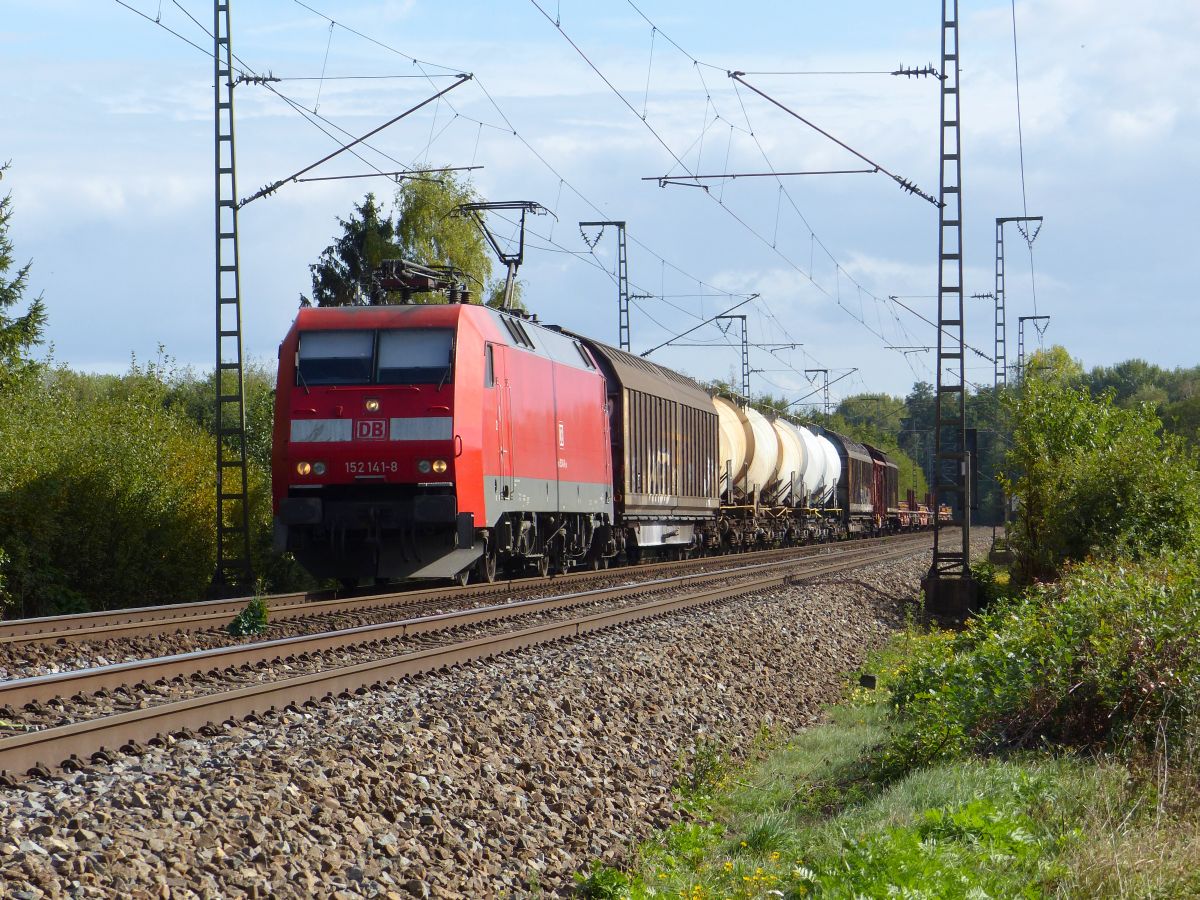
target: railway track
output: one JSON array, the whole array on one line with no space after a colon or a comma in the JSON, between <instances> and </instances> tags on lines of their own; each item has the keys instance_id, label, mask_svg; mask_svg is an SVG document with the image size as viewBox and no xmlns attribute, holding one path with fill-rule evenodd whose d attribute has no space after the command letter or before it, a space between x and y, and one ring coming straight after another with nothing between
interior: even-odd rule
<instances>
[{"instance_id":1,"label":"railway track","mask_svg":"<svg viewBox=\"0 0 1200 900\"><path fill-rule=\"evenodd\" d=\"M5 713L67 706L62 697L86 706L88 696L106 696L110 691L131 694L130 685L183 685L198 675L214 688L201 695L149 704L144 697L135 702L144 706L0 739L0 772L9 784L25 774L48 775L52 768L81 769L91 761L113 760L116 749L137 753L145 742L201 732L216 735L225 723L284 708L297 708L355 692L386 689L399 679L564 638L576 636L780 586L792 580L807 580L924 550L927 540L910 538L880 545L840 545L838 552L767 561L757 559L749 565L476 608L327 633L133 662L0 683L0 705ZM326 655L357 647L368 647L367 659L319 662ZM269 670L259 683L237 686L238 673L256 668ZM397 643L439 634L439 643L399 652ZM480 634L471 630L504 622L517 626ZM314 662L303 674L289 674L298 666Z\"/></svg>"},{"instance_id":2,"label":"railway track","mask_svg":"<svg viewBox=\"0 0 1200 900\"><path fill-rule=\"evenodd\" d=\"M578 571L546 578L535 577L466 586L445 586L353 596L330 596L330 592L278 594L266 597L271 622L361 613L377 610L428 607L468 598L484 599L556 585L620 578L655 578L672 571L694 571L724 565L739 556L706 556L684 561L670 561L599 571ZM0 621L0 651L34 644L86 642L221 629L244 608L250 597L223 600L141 607L81 614ZM840 545L821 544L757 552L753 559L801 558L829 552ZM858 542L853 545L876 544L912 539L914 535L898 535Z\"/></svg>"}]
</instances>

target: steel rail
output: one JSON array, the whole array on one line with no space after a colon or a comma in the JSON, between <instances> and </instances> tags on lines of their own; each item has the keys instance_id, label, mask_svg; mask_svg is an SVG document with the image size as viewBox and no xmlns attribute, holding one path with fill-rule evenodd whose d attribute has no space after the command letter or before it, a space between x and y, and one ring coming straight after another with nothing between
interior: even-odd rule
<instances>
[{"instance_id":1,"label":"steel rail","mask_svg":"<svg viewBox=\"0 0 1200 900\"><path fill-rule=\"evenodd\" d=\"M250 598L150 606L79 614L0 621L0 646L36 643L98 640L189 631L222 626L243 609ZM545 583L603 577L600 571L577 571L545 578L533 577L466 586L442 586L353 597L319 599L328 592L279 594L266 597L270 619L277 621L357 611L498 593ZM702 556L684 561L670 561L627 567L615 571L626 571L634 575L671 568L709 566L721 557ZM815 544L759 552L772 558L783 556L800 559L828 552L838 544ZM870 545L880 545L908 538L914 535L895 535L869 541Z\"/></svg>"},{"instance_id":2,"label":"steel rail","mask_svg":"<svg viewBox=\"0 0 1200 900\"><path fill-rule=\"evenodd\" d=\"M332 631L174 654L0 682L0 707L19 708L56 699L150 683L166 684L173 680L205 675L216 676L239 668L293 662L316 654L387 642L411 636L449 630L554 610L617 599L626 596L719 580L764 569L792 565L792 560L778 560L709 572L698 573L480 607ZM854 547L836 555L839 559L855 561L878 556L878 547ZM894 552L906 554L912 551L905 546Z\"/></svg>"},{"instance_id":3,"label":"steel rail","mask_svg":"<svg viewBox=\"0 0 1200 900\"><path fill-rule=\"evenodd\" d=\"M11 784L22 775L45 776L55 767L71 770L82 768L86 760L112 760L111 748L138 753L144 743L172 735L193 736L197 729L216 735L219 724L283 709L297 710L320 701L387 689L401 679L609 628L792 583L912 553L911 547L861 558L857 555L814 567L803 573L777 573L737 584L711 587L681 596L664 598L633 606L415 652L180 701L0 739L0 783ZM639 585L625 586L627 593L637 593Z\"/></svg>"}]
</instances>

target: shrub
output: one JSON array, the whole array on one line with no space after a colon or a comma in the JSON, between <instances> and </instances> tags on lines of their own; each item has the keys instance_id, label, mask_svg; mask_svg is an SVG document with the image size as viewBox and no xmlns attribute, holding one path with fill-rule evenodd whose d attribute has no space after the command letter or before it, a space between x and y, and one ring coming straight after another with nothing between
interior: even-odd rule
<instances>
[{"instance_id":1,"label":"shrub","mask_svg":"<svg viewBox=\"0 0 1200 900\"><path fill-rule=\"evenodd\" d=\"M893 681L893 700L901 715L902 729L889 748L893 765L905 767L972 749L991 751L1048 744L1133 750L1165 739L1173 743L1191 739L1200 699L1200 560L1191 552L1141 563L1093 562L1071 569L1058 584L1031 589L1020 599L1001 601L958 635L936 634L914 644L912 661Z\"/></svg>"},{"instance_id":2,"label":"shrub","mask_svg":"<svg viewBox=\"0 0 1200 900\"><path fill-rule=\"evenodd\" d=\"M265 600L259 596L254 596L230 623L227 627L228 634L237 637L257 635L266 631L268 627L269 611Z\"/></svg>"},{"instance_id":3,"label":"shrub","mask_svg":"<svg viewBox=\"0 0 1200 900\"><path fill-rule=\"evenodd\" d=\"M1056 576L1064 561L1081 560L1092 554L1112 558L1126 553L1139 558L1196 544L1200 526L1200 479L1195 454L1179 436L1162 433L1162 424L1149 406L1127 409L1115 406L1111 394L1096 398L1060 379L1029 377L1009 400L1015 428L1007 463L1014 475L1003 479L1006 492L1018 499L1019 516L1008 534L1018 559L1015 574L1024 582Z\"/></svg>"},{"instance_id":4,"label":"shrub","mask_svg":"<svg viewBox=\"0 0 1200 900\"><path fill-rule=\"evenodd\" d=\"M0 543L12 559L7 567L8 590L25 616L176 601L201 595L213 571L215 498L212 441L184 418L167 412L145 386L134 385L122 396L81 390L78 377L62 371L45 371L40 379L29 379L0 397L0 508Z\"/></svg>"}]
</instances>

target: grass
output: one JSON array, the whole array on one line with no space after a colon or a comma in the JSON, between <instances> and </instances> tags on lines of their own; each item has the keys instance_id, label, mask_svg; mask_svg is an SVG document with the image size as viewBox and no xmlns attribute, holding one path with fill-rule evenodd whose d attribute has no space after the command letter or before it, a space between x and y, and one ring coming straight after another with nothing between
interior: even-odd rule
<instances>
[{"instance_id":1,"label":"grass","mask_svg":"<svg viewBox=\"0 0 1200 900\"><path fill-rule=\"evenodd\" d=\"M879 897L940 898L1035 897L1192 897L1200 895L1200 814L1195 773L1186 768L1171 772L1130 763L1111 755L1076 755L1031 751L1000 757L967 756L922 767L896 777L879 771L879 748L887 743L895 723L885 695L868 699L860 690L854 699L831 710L830 723L801 733L739 771L713 764L711 751L699 755L709 779L681 776L676 790L688 817L640 846L624 872L597 864L581 881L580 896L600 898L724 898ZM886 654L877 661L886 672Z\"/></svg>"},{"instance_id":2,"label":"grass","mask_svg":"<svg viewBox=\"0 0 1200 900\"><path fill-rule=\"evenodd\" d=\"M970 758L920 769L890 783L873 783L863 778L870 750L886 737L888 713L883 703L835 708L831 724L808 730L755 765L731 775L687 821L672 826L638 848L633 866L624 872L598 865L582 881L581 896L601 898L688 898L910 897L951 898L1085 896L1184 897L1200 891L1200 829L1194 820L1156 815L1152 796L1116 763L1030 753L1007 760Z\"/></svg>"}]
</instances>

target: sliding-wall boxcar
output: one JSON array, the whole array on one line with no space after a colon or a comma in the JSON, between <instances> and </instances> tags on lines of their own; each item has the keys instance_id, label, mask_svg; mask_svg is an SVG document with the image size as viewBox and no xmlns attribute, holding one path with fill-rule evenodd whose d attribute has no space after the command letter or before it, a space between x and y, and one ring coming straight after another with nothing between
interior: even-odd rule
<instances>
[{"instance_id":1,"label":"sliding-wall boxcar","mask_svg":"<svg viewBox=\"0 0 1200 900\"><path fill-rule=\"evenodd\" d=\"M605 378L610 412L611 457L614 482L614 513L618 523L617 546L632 561L647 551L657 555L680 555L703 545L702 533L711 525L719 504L717 480L717 416L709 393L685 376L618 349L587 338L578 337L599 364Z\"/></svg>"}]
</instances>

